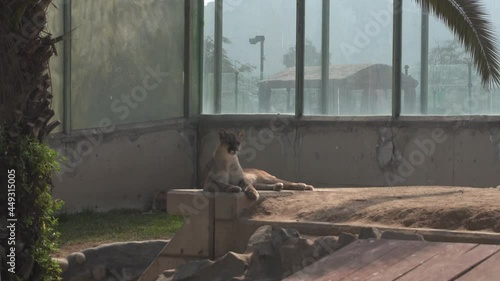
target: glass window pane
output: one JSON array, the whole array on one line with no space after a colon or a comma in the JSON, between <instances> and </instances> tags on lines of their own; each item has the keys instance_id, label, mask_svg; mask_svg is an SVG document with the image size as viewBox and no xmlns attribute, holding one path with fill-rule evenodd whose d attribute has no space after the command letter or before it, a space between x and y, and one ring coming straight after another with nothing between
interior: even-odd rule
<instances>
[{"instance_id":1,"label":"glass window pane","mask_svg":"<svg viewBox=\"0 0 500 281\"><path fill-rule=\"evenodd\" d=\"M403 0L403 23L402 46L402 71L401 110L401 114L414 114L420 111L420 89L421 81L420 77L421 69L420 61L421 55L421 33L422 13L419 5L418 5L412 0Z\"/></svg>"},{"instance_id":2,"label":"glass window pane","mask_svg":"<svg viewBox=\"0 0 500 281\"><path fill-rule=\"evenodd\" d=\"M51 120L59 120L62 124L63 120L63 42L58 42L55 46L57 54L50 59L49 66L52 84L51 89L53 95L52 104L52 108L54 111L55 115ZM53 5L50 5L47 11L47 31L51 34L53 39L63 34L63 0L58 0L53 2ZM61 124L52 131L52 133L61 132L64 126Z\"/></svg>"},{"instance_id":3,"label":"glass window pane","mask_svg":"<svg viewBox=\"0 0 500 281\"><path fill-rule=\"evenodd\" d=\"M482 93L478 99L478 100L485 99L484 96L488 96L487 106L486 106L483 111L491 115L500 115L500 90L497 86L497 88L489 92L483 89L478 92ZM496 34L497 38L500 38L500 18L496 12L500 11L500 1L492 0L486 0L485 3L487 11L491 15L490 19L493 21L495 34ZM497 50L500 50L500 42L498 42ZM474 103L474 100L471 101Z\"/></svg>"},{"instance_id":4,"label":"glass window pane","mask_svg":"<svg viewBox=\"0 0 500 281\"><path fill-rule=\"evenodd\" d=\"M214 33L215 15L215 3L213 1L205 1L204 14L204 43L203 47L204 51L203 62L203 94L202 113L215 113L214 102L214 73L215 69L214 58Z\"/></svg>"},{"instance_id":5,"label":"glass window pane","mask_svg":"<svg viewBox=\"0 0 500 281\"><path fill-rule=\"evenodd\" d=\"M339 0L330 2L330 45L331 61L329 75L329 95L327 108L330 115L352 116L359 115L391 115L392 101L392 40L393 6L392 1L382 0Z\"/></svg>"},{"instance_id":6,"label":"glass window pane","mask_svg":"<svg viewBox=\"0 0 500 281\"><path fill-rule=\"evenodd\" d=\"M293 56L295 44L296 14L296 0L248 0L246 1L224 1L223 12L223 47L221 107L221 113L241 113L245 114L258 113L294 113L295 101L294 92L295 82L294 67L295 61L289 59ZM207 0L205 8L205 38L206 42L205 47L204 88L204 100L203 113L215 113L213 89L213 68L211 64L213 53L208 52L207 44L213 43L213 21L207 20L214 16L215 2Z\"/></svg>"},{"instance_id":7,"label":"glass window pane","mask_svg":"<svg viewBox=\"0 0 500 281\"><path fill-rule=\"evenodd\" d=\"M428 56L428 60L421 61L421 49L425 48L426 40L421 39L421 8L409 0L405 0L403 42L403 65L408 65L410 75L417 80L419 84L413 96L410 90L403 89L402 108L402 114L409 115L423 115L426 111L428 115L496 115L500 113L499 90L488 91L481 87L480 78L471 62L470 57L455 37L444 24L433 15L429 15ZM484 0L486 11L491 13L500 9L500 3L495 0ZM428 70L428 86L423 85L420 72L427 65ZM495 26L496 34L500 31L500 20L496 18L491 18Z\"/></svg>"},{"instance_id":8,"label":"glass window pane","mask_svg":"<svg viewBox=\"0 0 500 281\"><path fill-rule=\"evenodd\" d=\"M119 124L150 121L183 116L184 14L184 0L178 0L79 0L72 2L72 25L75 29L72 34L72 111L72 128L77 129L97 127L108 122Z\"/></svg>"},{"instance_id":9,"label":"glass window pane","mask_svg":"<svg viewBox=\"0 0 500 281\"><path fill-rule=\"evenodd\" d=\"M309 0L305 2L306 6L305 13L305 40L304 63L305 67L304 80L304 115L319 115L323 113L323 98L321 90L321 81L322 49L322 0Z\"/></svg>"}]
</instances>

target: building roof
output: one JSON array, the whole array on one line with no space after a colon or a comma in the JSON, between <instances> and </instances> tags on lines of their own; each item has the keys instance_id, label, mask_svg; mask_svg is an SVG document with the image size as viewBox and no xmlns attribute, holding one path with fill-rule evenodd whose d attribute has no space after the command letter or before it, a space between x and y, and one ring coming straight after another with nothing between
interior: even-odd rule
<instances>
[{"instance_id":1,"label":"building roof","mask_svg":"<svg viewBox=\"0 0 500 281\"><path fill-rule=\"evenodd\" d=\"M341 83L350 84L350 88L355 88L390 89L392 86L392 67L384 64L350 64L348 65L330 65L329 72L329 80L333 83ZM291 88L295 87L295 67L289 67L260 82L260 84L264 84L271 88ZM309 66L304 68L304 80L306 88L316 88L320 86L321 80L321 66ZM403 87L416 87L419 83L409 75L402 74L402 81Z\"/></svg>"}]
</instances>

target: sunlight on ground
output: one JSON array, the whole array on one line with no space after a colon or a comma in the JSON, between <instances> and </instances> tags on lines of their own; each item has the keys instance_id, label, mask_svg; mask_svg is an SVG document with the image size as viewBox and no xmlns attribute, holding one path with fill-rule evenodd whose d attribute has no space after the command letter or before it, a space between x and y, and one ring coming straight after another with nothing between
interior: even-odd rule
<instances>
[{"instance_id":1,"label":"sunlight on ground","mask_svg":"<svg viewBox=\"0 0 500 281\"><path fill-rule=\"evenodd\" d=\"M60 238L61 250L58 256L64 256L72 252L106 243L117 242L162 239L170 239L174 234L182 225L182 218L177 216L169 216L164 213L144 214L137 210L115 210L105 213L99 213L87 211L75 214L63 214L59 216L59 225L58 229L61 234Z\"/></svg>"}]
</instances>

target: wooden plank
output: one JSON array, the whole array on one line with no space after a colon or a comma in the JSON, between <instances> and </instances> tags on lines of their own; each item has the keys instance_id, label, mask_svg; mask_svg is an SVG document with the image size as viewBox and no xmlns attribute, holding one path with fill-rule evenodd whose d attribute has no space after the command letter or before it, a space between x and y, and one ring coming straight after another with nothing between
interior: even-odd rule
<instances>
[{"instance_id":1,"label":"wooden plank","mask_svg":"<svg viewBox=\"0 0 500 281\"><path fill-rule=\"evenodd\" d=\"M394 280L408 272L424 263L428 260L440 253L446 250L449 246L449 244L443 243L429 242L425 242L420 249L407 257L402 259L395 264L386 268L380 268L380 270L372 275L372 277L365 280L369 281L381 281ZM466 249L472 248L471 246Z\"/></svg>"},{"instance_id":2,"label":"wooden plank","mask_svg":"<svg viewBox=\"0 0 500 281\"><path fill-rule=\"evenodd\" d=\"M463 251L463 246L470 245L473 244L457 244L458 247L452 248L449 250L439 254L430 259L421 266L411 271L397 280L402 281L413 281L417 280L434 281L432 280L441 281L451 280L459 276L464 272L475 266L478 263L498 250L497 246L483 245L475 246L468 250Z\"/></svg>"},{"instance_id":3,"label":"wooden plank","mask_svg":"<svg viewBox=\"0 0 500 281\"><path fill-rule=\"evenodd\" d=\"M463 276L457 279L457 281L485 281L498 280L500 277L500 252L497 253L490 257L485 261L481 263L469 272Z\"/></svg>"},{"instance_id":4,"label":"wooden plank","mask_svg":"<svg viewBox=\"0 0 500 281\"><path fill-rule=\"evenodd\" d=\"M284 281L315 280L314 278L319 278L325 274L329 271L341 266L347 263L351 260L354 253L358 253L363 251L370 250L379 246L383 243L381 240L357 240L332 254L301 270L284 279Z\"/></svg>"},{"instance_id":5,"label":"wooden plank","mask_svg":"<svg viewBox=\"0 0 500 281\"><path fill-rule=\"evenodd\" d=\"M345 277L344 279L349 280L366 280L374 276L378 275L386 269L396 264L409 256L422 249L429 242L415 241L409 241L404 244L381 256L368 265L360 269Z\"/></svg>"},{"instance_id":6,"label":"wooden plank","mask_svg":"<svg viewBox=\"0 0 500 281\"><path fill-rule=\"evenodd\" d=\"M500 250L500 246L496 245L480 245L460 256L453 258L448 261L449 266L445 268L438 271L434 276L434 280L454 280L461 275L475 267ZM433 264L433 267L438 267L438 264ZM429 269L428 274L431 274Z\"/></svg>"},{"instance_id":7,"label":"wooden plank","mask_svg":"<svg viewBox=\"0 0 500 281\"><path fill-rule=\"evenodd\" d=\"M400 246L409 242L407 241L381 240L357 240L355 245L351 246L352 244L313 264L285 279L287 281L310 280L328 280L332 281L341 279L355 271L369 264L374 260Z\"/></svg>"}]
</instances>

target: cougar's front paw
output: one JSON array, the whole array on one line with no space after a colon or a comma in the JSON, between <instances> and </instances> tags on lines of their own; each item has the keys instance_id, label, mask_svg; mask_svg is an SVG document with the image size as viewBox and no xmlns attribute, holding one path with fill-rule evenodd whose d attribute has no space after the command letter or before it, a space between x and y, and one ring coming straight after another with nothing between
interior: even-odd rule
<instances>
[{"instance_id":1,"label":"cougar's front paw","mask_svg":"<svg viewBox=\"0 0 500 281\"><path fill-rule=\"evenodd\" d=\"M314 191L314 187L311 185L306 185L305 190L308 191Z\"/></svg>"},{"instance_id":2,"label":"cougar's front paw","mask_svg":"<svg viewBox=\"0 0 500 281\"><path fill-rule=\"evenodd\" d=\"M283 190L284 184L282 183L276 183L273 188L274 191L279 191Z\"/></svg>"},{"instance_id":3,"label":"cougar's front paw","mask_svg":"<svg viewBox=\"0 0 500 281\"><path fill-rule=\"evenodd\" d=\"M259 198L259 194L256 189L252 187L249 187L244 191L246 195L249 199L253 201L257 201Z\"/></svg>"},{"instance_id":4,"label":"cougar's front paw","mask_svg":"<svg viewBox=\"0 0 500 281\"><path fill-rule=\"evenodd\" d=\"M232 193L238 193L242 191L242 189L238 186L232 186L228 188L227 191L227 192Z\"/></svg>"}]
</instances>

